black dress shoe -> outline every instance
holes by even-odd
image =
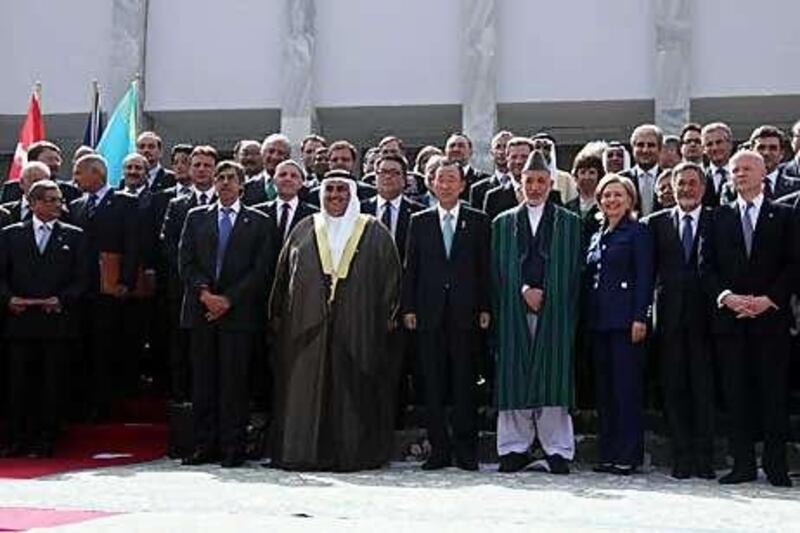
[[[624,476],[628,476],[633,474],[637,472],[636,466],[628,465],[618,465],[614,464],[616,465],[612,465],[610,473],[615,475]]]
[[[604,473],[608,474],[613,473],[614,467],[612,463],[599,463],[592,468],[593,472],[598,473]]]
[[[757,478],[757,473],[755,469],[740,470],[734,469],[731,472],[719,478],[718,482],[723,485],[732,484],[737,484],[755,481]]]
[[[766,472],[768,482],[773,486],[778,487],[792,487],[792,482],[787,472],[783,471],[784,472]]]
[[[560,475],[565,475],[570,473],[569,462],[563,457],[557,454],[549,455],[545,457],[550,473]]]
[[[245,455],[238,453],[229,454],[224,457],[220,463],[222,468],[237,468],[243,466],[245,462]]]
[[[437,455],[432,455],[421,466],[422,470],[429,471],[438,470],[446,468],[451,466],[451,460],[449,456]]]
[[[532,460],[531,456],[526,453],[511,452],[500,456],[499,459],[499,465],[498,472],[505,473],[512,473],[521,471],[531,464]]]
[[[675,479],[681,480],[690,478],[692,474],[692,469],[690,465],[682,462],[677,462],[673,467],[670,475]]]
[[[1,451],[0,452],[0,457],[7,458],[23,457],[27,455],[29,450],[28,446],[21,443],[12,443]]]
[[[469,457],[467,458],[456,458],[455,463],[456,467],[462,470],[469,471],[479,471],[479,463],[477,459],[473,457]]]
[[[217,458],[212,454],[202,450],[198,450],[200,451],[196,451],[191,455],[182,459],[181,464],[185,466],[194,466],[212,463],[216,462]]]
[[[698,478],[709,480],[716,479],[716,474],[713,468],[708,464],[702,464],[695,467],[694,475]]]

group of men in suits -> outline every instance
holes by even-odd
[[[92,419],[106,417],[121,391],[130,390],[142,369],[134,365],[147,346],[174,399],[193,400],[198,442],[189,465],[220,459],[229,467],[243,463],[243,430],[249,401],[246,383],[264,387],[263,353],[270,347],[261,305],[249,296],[266,293],[280,248],[298,222],[318,211],[320,171],[356,181],[362,212],[376,216],[392,237],[406,270],[401,312],[410,344],[418,351],[433,454],[426,465],[430,470],[454,463],[470,470],[476,466],[475,383],[489,323],[488,252],[491,220],[522,202],[522,170],[534,151],[542,154],[553,176],[559,176],[552,137],[525,138],[502,130],[490,142],[495,173],[484,175],[469,165],[473,143],[461,132],[448,136],[443,153],[429,161],[433,179],[421,203],[407,194],[412,179],[401,140],[393,138],[379,144],[372,186],[356,178],[357,149],[345,140],[329,144],[317,134],[302,141],[302,162],[291,161],[289,139],[276,133],[261,142],[242,140],[233,153],[237,163],[218,166],[219,155],[211,146],[176,145],[172,152],[173,172],[161,167],[162,141],[153,131],[139,134],[136,153],[125,159],[121,186],[112,189],[103,158],[89,153],[75,161],[69,180],[60,176],[61,154],[57,145],[44,141],[32,146],[21,180],[3,186],[0,223],[16,230],[5,232],[0,288],[8,300],[7,336],[17,348],[9,348],[10,376],[24,376],[29,340],[13,336],[45,323],[79,346],[82,357],[42,365],[51,376],[63,374],[64,361],[80,362],[87,406]],[[793,273],[794,215],[778,203],[800,203],[800,122],[792,130],[795,157],[782,164],[785,141],[781,131],[769,126],[758,127],[747,142],[752,152],[734,156],[732,132],[724,123],[685,126],[679,138],[682,161],[670,175],[677,206],[661,211],[656,188],[664,136],[655,125],[639,125],[631,136],[632,166],[626,170],[626,148],[612,143],[590,157],[577,156],[569,187],[555,179],[547,201],[581,214],[586,235],[598,230],[592,187],[612,166],[634,182],[640,197],[639,211],[655,235],[657,291],[654,333],[660,361],[666,410],[675,443],[675,478],[709,474],[713,411],[713,354],[737,353],[726,360],[723,377],[728,405],[735,417],[733,482],[751,480],[756,465],[749,446],[754,437],[752,402],[742,402],[745,378],[759,376],[769,442],[763,463],[771,482],[786,484],[780,447],[785,440],[785,390],[780,385],[788,355],[788,297],[796,288]],[[18,245],[40,226],[69,249],[71,260],[49,259],[53,246],[34,247],[38,237]],[[54,262],[65,272],[54,276],[62,286],[33,291],[31,274]],[[36,448],[23,424],[12,416],[11,454],[19,454]],[[52,452],[54,423],[43,415],[40,448]],[[456,406],[449,438],[444,407],[449,391]],[[776,366],[752,363],[760,351],[781,355]],[[12,389],[12,415],[27,405],[19,386]],[[51,362],[50,351],[68,351],[69,342],[49,342],[41,357]],[[64,383],[49,389],[42,413],[49,413]],[[12,297],[48,300],[46,304],[16,305]],[[85,319],[67,327],[62,325],[79,313]],[[738,230],[743,240],[732,244],[729,236]],[[713,305],[702,295],[718,290]],[[18,261],[32,264],[22,277]],[[56,305],[48,298],[66,290]],[[750,228],[742,221],[747,210]]]

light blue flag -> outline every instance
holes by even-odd
[[[126,156],[136,151],[136,137],[137,95],[136,82],[132,82],[130,88],[123,97],[113,112],[97,146],[97,152],[106,159],[108,170],[108,184],[115,189],[121,183],[123,175],[123,161]]]

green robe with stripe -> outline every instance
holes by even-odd
[[[535,338],[531,338],[526,319],[527,306],[522,296],[523,277],[521,270],[522,259],[527,247],[528,235],[521,232],[530,232],[526,204],[502,213],[493,221],[492,242],[492,276],[493,318],[495,341],[497,408],[501,410],[526,409],[547,406],[571,407],[574,402],[574,358],[581,274],[581,220],[577,215],[548,202],[536,233],[542,235],[538,242],[539,252],[545,260],[543,309],[539,313]]]

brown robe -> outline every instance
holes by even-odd
[[[280,255],[270,302],[270,318],[277,334],[274,356],[275,396],[275,416],[272,439],[272,464],[278,467],[295,470],[323,470],[348,471],[381,467],[389,460],[393,441],[394,404],[402,356],[401,347],[391,341],[390,323],[394,321],[398,298],[401,268],[396,249],[389,232],[371,216],[361,215],[364,230],[356,244],[347,276],[336,281],[334,295],[332,277],[326,274],[320,255],[315,228],[316,215],[300,222],[290,235]]]

